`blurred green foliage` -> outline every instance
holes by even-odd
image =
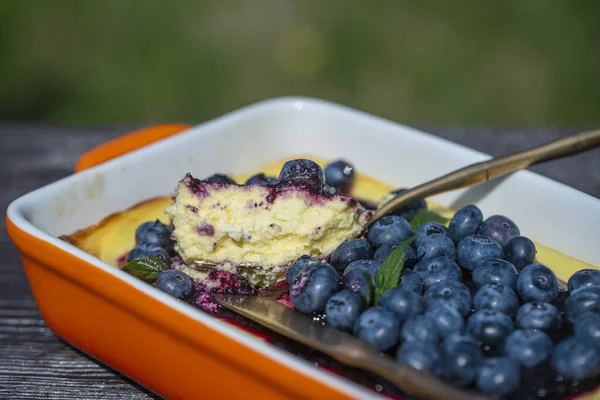
[[[0,2],[0,120],[80,123],[106,123],[176,121],[200,121],[264,98],[286,95],[314,96],[339,102],[395,120],[410,123],[469,124],[600,124],[600,1],[519,0],[491,1],[459,0],[451,1],[255,0],[205,1],[163,0],[5,0]]]

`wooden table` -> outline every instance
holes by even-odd
[[[116,372],[79,352],[54,335],[41,318],[24,273],[16,250],[7,236],[4,218],[0,222],[0,342],[0,399],[150,399],[158,397]],[[0,207],[5,210],[10,201],[25,193],[70,174],[79,155],[86,150],[128,131],[128,127],[68,127],[33,125],[0,125]],[[577,131],[577,129],[552,129],[452,128],[424,127],[423,129],[448,139],[494,155],[499,155],[546,142]],[[600,198],[600,149],[582,155],[536,167],[533,170]]]

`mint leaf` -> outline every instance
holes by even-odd
[[[126,264],[122,269],[139,279],[152,282],[156,280],[160,274],[168,269],[165,263],[160,258],[152,256],[145,256],[133,260]]]
[[[450,220],[437,213],[424,209],[418,212],[410,221],[411,227],[413,231],[423,224],[429,222],[437,222],[446,225]]]
[[[399,283],[404,267],[406,259],[406,249],[417,237],[413,236],[403,242],[397,247],[391,251],[391,252],[385,260],[377,273],[376,278],[375,303],[377,303],[381,294],[387,290],[397,287]]]

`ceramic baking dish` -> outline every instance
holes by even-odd
[[[39,308],[48,325],[64,340],[166,398],[297,398],[314,399],[379,397],[375,392],[321,369],[262,340],[173,298],[57,238],[96,223],[108,215],[128,208],[143,200],[172,193],[176,183],[188,170],[201,177],[217,172],[243,173],[288,156],[304,154],[330,159],[342,156],[352,161],[362,172],[395,186],[411,186],[467,164],[486,159],[486,155],[411,128],[328,102],[304,98],[280,98],[254,104],[197,126],[171,125],[148,128],[107,143],[85,154],[76,165],[77,173],[20,197],[9,206],[7,213],[8,232],[21,253],[24,267]],[[453,208],[476,201],[486,215],[501,213],[511,216],[529,236],[550,247],[594,265],[600,264],[597,230],[600,225],[600,200],[528,171],[522,171],[507,178],[473,188],[435,196],[434,201]],[[567,278],[572,271],[557,270],[559,277]]]

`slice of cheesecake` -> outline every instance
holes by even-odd
[[[216,264],[230,263],[236,265],[260,266],[264,268],[285,266],[304,254],[317,257],[327,257],[343,241],[360,233],[372,214],[353,198],[346,195],[325,196],[294,185],[279,184],[270,186],[262,185],[240,185],[233,183],[213,183],[199,180],[187,174],[178,184],[174,203],[166,210],[174,225],[173,237],[176,243],[175,248],[187,265],[205,261]]]

